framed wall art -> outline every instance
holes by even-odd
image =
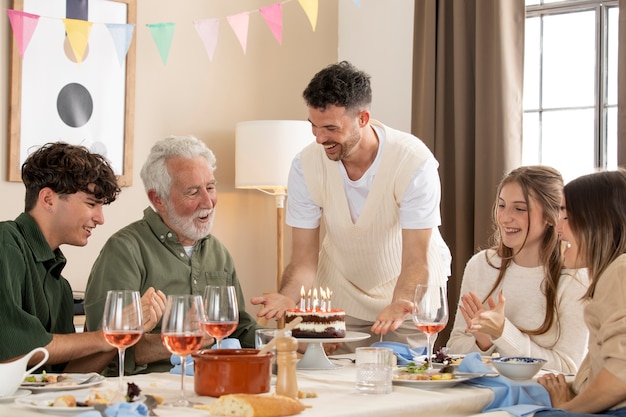
[[[13,39],[11,51],[11,67],[8,181],[21,181],[21,165],[30,153],[47,142],[60,141],[86,146],[90,150],[104,155],[111,163],[123,187],[132,184],[135,70],[135,38],[133,30],[136,23],[136,0],[14,0],[13,10],[38,17],[29,42],[22,55]],[[120,53],[119,38],[116,42],[114,29],[120,28],[129,29],[124,53]],[[76,21],[84,32],[68,30]],[[76,45],[82,42],[84,46],[79,50]]]

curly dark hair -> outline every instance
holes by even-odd
[[[329,106],[333,105],[346,108],[346,110],[358,112],[370,106],[372,99],[372,92],[370,82],[370,76],[366,73],[357,69],[350,63],[345,60],[336,64],[329,65],[314,76],[304,91],[303,96],[308,106],[318,109],[325,109]]]
[[[85,147],[72,145],[62,142],[46,143],[27,157],[21,168],[22,180],[26,188],[25,203],[25,212],[29,211],[35,207],[40,190],[47,187],[60,195],[68,195],[81,191],[92,195],[106,204],[112,203],[121,191],[115,174],[108,161],[101,155],[91,152]],[[92,184],[96,187],[92,190],[88,187]]]

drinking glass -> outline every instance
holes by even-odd
[[[118,389],[119,393],[125,395],[127,391],[123,382],[125,349],[137,343],[141,337],[143,332],[142,324],[143,320],[142,315],[141,297],[138,291],[126,290],[110,290],[107,293],[103,315],[102,324],[102,328],[105,339],[111,345],[116,347],[118,351],[119,369],[119,385]]]
[[[186,357],[190,354],[199,350],[203,344],[205,335],[200,325],[204,320],[204,309],[203,300],[200,295],[169,295],[166,301],[166,305],[162,319],[161,336],[164,345],[171,353],[179,355],[181,360],[181,379],[179,400],[166,404],[166,405],[178,407],[185,407],[192,406],[192,403],[187,400],[184,386]]]
[[[221,340],[233,333],[237,327],[239,318],[238,306],[236,294],[234,286],[209,286],[205,287],[204,296],[204,300],[206,311],[206,320],[203,324],[204,331],[216,340],[216,349],[221,348]]]
[[[433,284],[420,284],[416,287],[412,317],[415,327],[427,335],[427,351],[428,371],[433,371],[432,361],[433,347],[434,339],[431,337],[444,329],[448,321],[448,314],[447,291],[445,283],[441,285]]]

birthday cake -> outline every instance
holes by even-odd
[[[292,330],[292,336],[296,338],[344,338],[346,334],[345,315],[345,311],[338,309],[323,310],[318,308],[313,309],[308,309],[303,311],[299,309],[286,310],[285,315],[285,324],[289,323],[297,317],[302,317],[302,322]]]

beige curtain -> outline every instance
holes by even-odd
[[[415,15],[412,133],[421,138],[434,153],[440,165],[439,171],[442,183],[442,233],[453,254],[452,275],[449,282],[450,324],[454,320],[464,268],[467,261],[479,249],[487,247],[492,230],[491,214],[497,185],[504,174],[521,164],[523,54],[525,7],[524,0],[416,0]],[[445,345],[452,326],[449,325],[437,340],[437,346]]]

